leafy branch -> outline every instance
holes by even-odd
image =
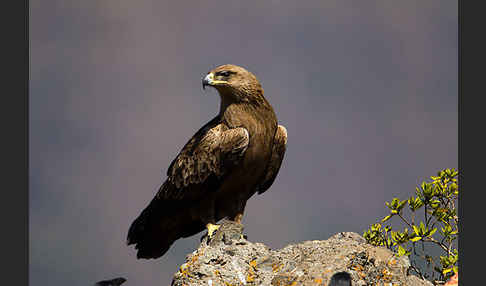
[[[406,226],[403,230],[394,231],[390,225],[383,226],[379,223],[372,224],[363,234],[368,243],[377,246],[383,246],[395,252],[397,256],[410,255],[423,259],[428,269],[432,267],[439,276],[433,282],[437,285],[442,284],[454,274],[458,272],[458,252],[453,245],[459,234],[458,226],[459,220],[456,207],[459,191],[457,182],[458,172],[454,169],[446,169],[438,172],[437,176],[430,176],[431,182],[422,182],[420,186],[415,188],[415,195],[406,200],[401,200],[394,197],[391,202],[385,202],[390,212],[380,222],[384,223],[397,216]],[[429,244],[440,248],[444,255],[440,255],[438,259],[426,253],[424,244]],[[413,260],[411,269],[424,279],[434,278],[434,271],[431,275],[419,267]],[[417,222],[415,215],[423,208],[424,220]],[[410,211],[410,221],[404,214],[407,204]],[[420,251],[418,245],[422,246]]]

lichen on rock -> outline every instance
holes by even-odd
[[[416,286],[433,284],[412,275],[407,275],[410,264],[407,257],[396,257],[388,249],[367,244],[363,237],[356,233],[348,232],[339,233],[326,240],[314,240],[289,245],[279,250],[272,250],[263,244],[250,242],[243,237],[243,225],[225,220],[210,240],[204,236],[198,249],[188,255],[186,261],[174,275],[171,286],[208,285],[212,286],[223,285],[272,285],[276,286],[293,285],[328,285],[333,274],[344,271],[350,274],[352,281],[352,285],[405,285]]]

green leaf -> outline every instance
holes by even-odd
[[[400,205],[400,200],[397,198],[393,198],[392,202],[391,203],[391,208],[394,210],[398,209],[399,203]]]
[[[424,190],[425,190],[427,185],[425,181],[421,183],[421,189]]]
[[[404,209],[403,208],[407,202],[405,199],[404,201],[400,202],[397,207],[398,210]]]
[[[413,228],[416,235],[420,235],[420,231],[419,228],[414,225],[412,225]]]
[[[404,248],[400,245],[398,246],[398,250],[397,252],[399,257],[404,255],[406,252]]]
[[[448,176],[452,176],[452,171],[450,169],[446,169],[446,173]]]
[[[407,255],[407,256],[411,254],[411,252],[405,249],[400,245],[398,245],[397,254],[398,257],[405,255]]]
[[[450,272],[451,270],[452,272],[452,268],[447,268],[442,270],[442,274],[444,275]]]
[[[435,228],[431,230],[427,236],[429,237],[433,235],[437,230],[437,228]]]
[[[450,186],[450,188],[452,191],[456,191],[458,188],[457,184],[456,183],[452,183]]]
[[[431,200],[430,202],[430,206],[434,209],[438,207],[440,205],[440,201],[438,200]]]
[[[416,206],[417,209],[423,206],[424,205],[424,201],[419,198],[417,198],[418,202],[417,203],[417,208]]]
[[[387,215],[389,216],[384,217],[381,222],[382,222],[382,223],[387,221],[388,220],[393,216],[391,215]]]
[[[452,177],[456,177],[458,175],[458,171],[455,170],[455,169],[451,169],[453,170],[452,175]]]
[[[423,222],[420,222],[420,229],[421,233],[426,233],[426,228]]]
[[[410,241],[415,242],[420,240],[423,238],[421,236],[417,236],[415,237],[410,239]]]

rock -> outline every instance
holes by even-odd
[[[445,286],[457,286],[458,284],[458,273],[457,273],[453,275],[446,284],[443,285]]]
[[[292,285],[349,285],[349,275],[354,286],[363,285],[387,285],[432,286],[432,283],[408,274],[410,263],[407,257],[396,258],[388,249],[367,244],[364,238],[357,233],[347,232],[339,233],[326,240],[314,240],[289,245],[279,250],[272,250],[263,244],[250,242],[242,236],[243,225],[228,221],[223,221],[220,227],[210,241],[207,236],[203,238],[199,248],[187,256],[186,261],[174,275],[171,286],[206,285],[212,286],[221,285],[227,286],[234,285],[273,285],[277,286]],[[334,274],[333,282],[330,284]]]

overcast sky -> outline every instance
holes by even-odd
[[[251,241],[262,242],[275,249],[297,241],[323,239],[342,231],[361,232],[386,214],[384,202],[395,197],[408,198],[419,183],[443,168],[457,168],[458,160],[458,71],[458,2],[449,0],[369,1],[328,0],[312,1],[255,0],[237,1],[85,0],[31,0],[30,36],[31,42],[30,87],[30,285],[83,286],[119,276],[127,278],[126,285],[169,285],[172,275],[196,247],[202,234],[176,242],[163,258],[155,260],[137,260],[135,250],[125,244],[128,227],[152,198],[165,177],[167,167],[188,139],[219,111],[219,98],[215,90],[202,90],[201,79],[211,68],[228,63],[244,66],[258,77],[282,125],[288,129],[288,147],[281,171],[270,190],[249,200],[244,219],[245,231]]]

